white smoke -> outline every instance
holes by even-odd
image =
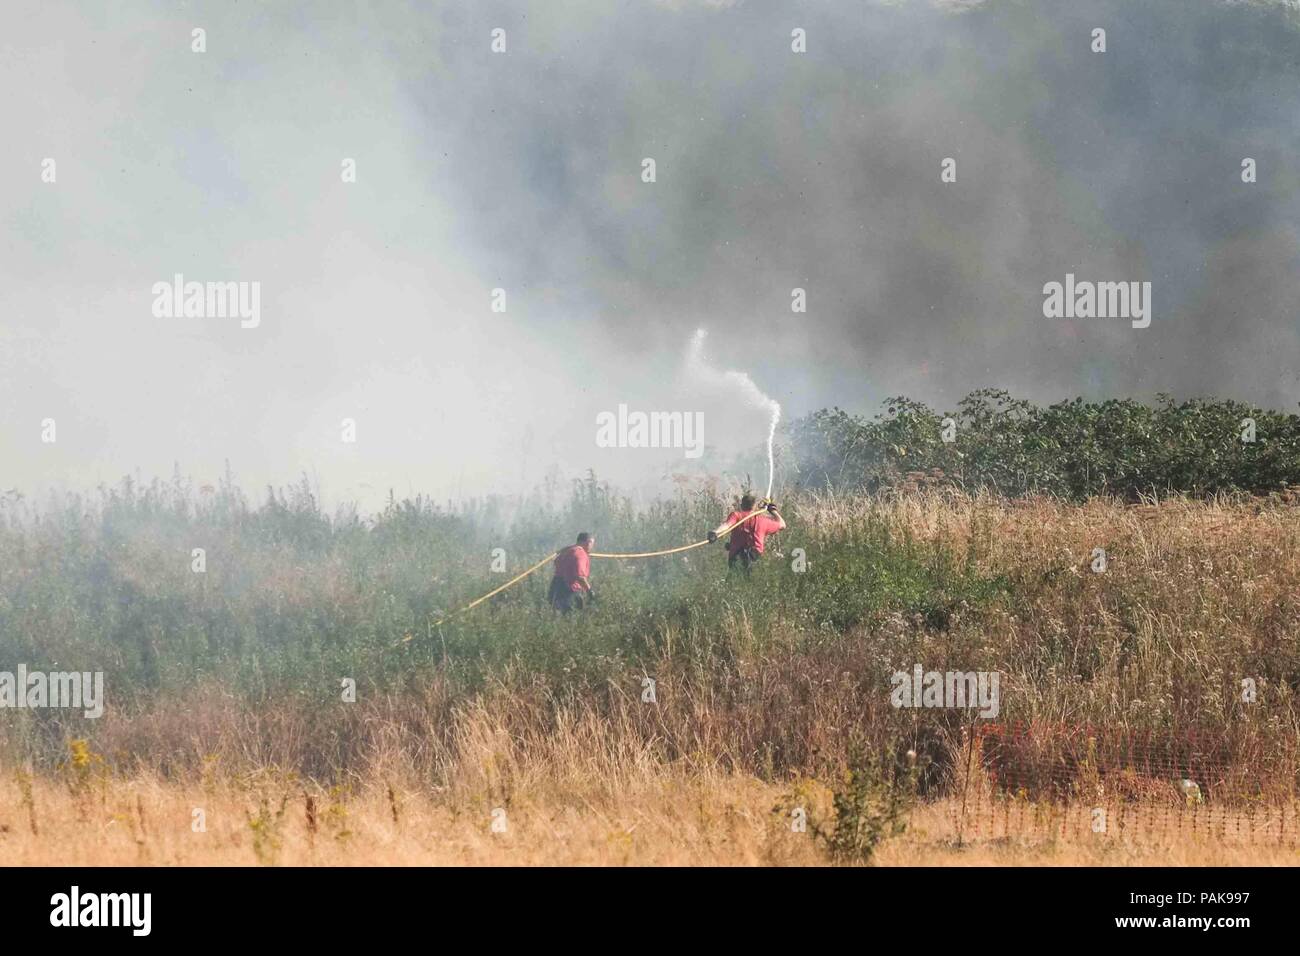
[[[780,404],[760,390],[747,373],[733,370],[721,371],[710,365],[704,356],[704,343],[708,332],[701,327],[695,333],[689,346],[686,363],[688,375],[703,382],[714,383],[721,379],[732,393],[740,396],[747,404],[770,413],[770,419],[767,440],[767,452],[769,471],[766,498],[771,498],[774,475],[774,439],[781,412]]]

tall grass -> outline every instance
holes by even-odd
[[[0,668],[104,670],[109,709],[97,722],[58,710],[9,711],[0,732],[0,757],[55,773],[71,739],[88,739],[114,771],[197,777],[208,767],[277,767],[325,782],[397,772],[446,788],[464,771],[467,747],[500,755],[479,786],[502,788],[538,772],[531,759],[562,731],[585,748],[569,756],[573,772],[618,775],[643,764],[750,773],[770,780],[843,768],[848,740],[921,754],[921,793],[949,793],[968,713],[891,708],[889,674],[898,669],[1001,671],[1003,719],[1094,723],[1137,733],[1191,728],[1222,741],[1218,757],[1248,775],[1266,765],[1271,787],[1290,794],[1297,784],[1299,517],[1278,502],[1172,500],[1136,507],[1099,499],[1079,506],[1044,498],[1013,501],[968,494],[802,495],[786,506],[789,523],[750,580],[729,576],[720,546],[665,558],[594,562],[600,602],[588,612],[560,618],[544,606],[548,569],[466,615],[434,628],[432,622],[507,578],[491,570],[494,548],[505,548],[508,576],[590,529],[604,551],[636,551],[698,540],[733,504],[707,491],[638,509],[592,478],[564,497],[551,487],[523,504],[491,500],[452,510],[424,499],[393,501],[373,518],[323,513],[306,484],[251,502],[230,482],[197,490],[178,479],[142,486],[133,482],[37,509],[11,497],[0,506]],[[1245,676],[1261,688],[1255,705],[1240,700]],[[1097,546],[1109,553],[1106,574],[1089,570]],[[206,549],[206,573],[191,571],[193,548]],[[357,702],[341,699],[344,678],[357,682]],[[641,700],[646,677],[656,681],[656,704]],[[496,743],[473,739],[485,725],[499,729]],[[804,549],[807,571],[794,571],[793,548]]]

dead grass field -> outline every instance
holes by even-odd
[[[114,782],[79,796],[51,781],[36,781],[31,789],[37,832],[33,833],[27,800],[12,776],[0,786],[0,863],[12,866],[70,865],[326,865],[330,866],[521,865],[792,865],[824,865],[829,861],[809,833],[793,833],[787,816],[773,811],[786,791],[781,787],[745,777],[684,778],[668,775],[629,781],[615,791],[552,791],[515,797],[505,809],[505,832],[493,832],[490,804],[449,802],[446,795],[384,787],[353,793],[287,786],[271,777],[189,788],[145,778]],[[1300,852],[1293,848],[1225,844],[1209,838],[1135,842],[1072,831],[1068,838],[967,836],[958,846],[955,801],[943,800],[914,811],[906,834],[885,844],[874,860],[875,865],[1007,866],[1298,865]],[[204,832],[195,831],[195,809],[203,810]]]

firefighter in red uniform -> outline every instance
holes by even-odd
[[[741,521],[730,533],[728,545],[728,568],[733,569],[739,564],[746,575],[750,574],[751,566],[763,555],[766,535],[778,532],[786,527],[784,519],[780,516],[774,503],[768,502],[763,510],[754,514],[755,499],[753,495],[747,494],[742,497],[739,510],[731,512],[719,526],[708,534],[708,539],[711,544],[729,527]]]
[[[555,573],[551,583],[548,599],[553,608],[564,613],[574,609],[581,609],[595,597],[589,581],[590,565],[589,553],[595,545],[595,537],[586,531],[578,535],[576,544],[565,548],[558,553],[554,562]]]

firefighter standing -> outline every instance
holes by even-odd
[[[728,567],[733,570],[738,564],[748,577],[752,566],[763,555],[766,535],[778,532],[786,527],[786,523],[779,513],[775,504],[768,502],[763,509],[755,513],[755,499],[753,495],[747,494],[742,497],[739,510],[731,512],[717,528],[707,534],[709,542],[713,542],[732,525],[737,525],[731,530],[728,545]]]
[[[555,573],[551,583],[548,598],[553,608],[563,613],[582,608],[595,597],[589,581],[590,567],[590,552],[595,544],[595,537],[586,531],[578,535],[576,544],[565,548],[558,553],[554,562]]]

